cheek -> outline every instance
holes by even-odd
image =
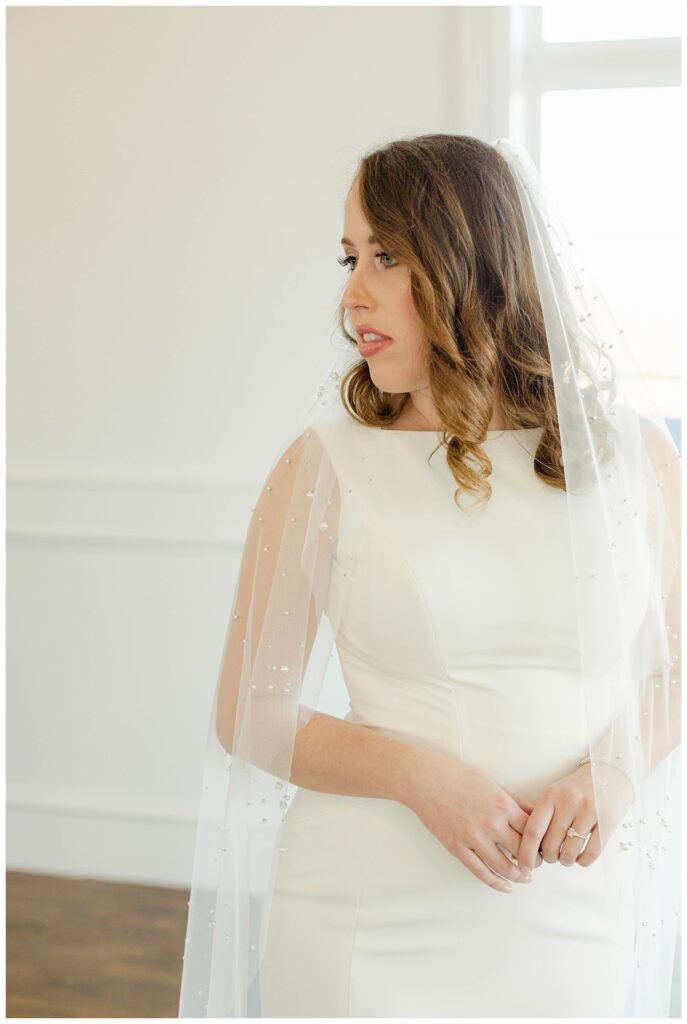
[[[413,297],[410,274],[406,272],[400,280],[396,280],[390,298],[400,320],[401,327],[398,331],[398,336],[403,338],[404,358],[409,359],[413,372],[423,373],[425,369],[427,356],[429,348],[429,335],[416,309]]]
[[[399,305],[402,310],[405,322],[411,327],[414,335],[419,335],[424,339],[426,335],[424,325],[416,309],[413,297],[410,276],[408,275],[403,281],[399,290]]]
[[[397,285],[398,289],[399,298],[406,311],[415,313],[415,308],[414,304],[410,274],[407,272],[400,277]]]
[[[404,315],[404,320],[408,327],[407,336],[412,348],[420,359],[424,359],[429,346],[429,336],[426,328],[418,313],[414,303],[409,289],[405,298]]]

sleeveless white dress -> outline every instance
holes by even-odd
[[[504,787],[534,804],[547,784],[570,773],[588,752],[579,659],[565,493],[539,480],[531,462],[542,428],[489,432],[484,446],[492,461],[492,497],[483,513],[468,518],[452,501],[456,485],[442,447],[427,461],[441,435],[434,432],[371,429],[352,422],[318,429],[344,485],[340,534],[345,545],[347,500],[363,490],[363,474],[376,475],[370,544],[337,634],[337,648],[351,705],[347,719],[389,736],[450,754],[488,773]],[[632,971],[631,857],[611,841],[601,855],[617,860],[613,892],[604,888],[601,858],[588,867],[543,863],[533,870],[531,884],[513,883],[513,893],[497,892],[478,879],[405,806],[393,800],[322,793],[298,787],[280,832],[282,850],[273,862],[274,884],[260,977],[261,1016],[269,1017],[620,1017],[623,1007],[613,982]],[[330,587],[338,586],[336,560]]]

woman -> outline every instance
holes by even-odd
[[[671,794],[679,723],[674,651],[664,659],[666,637],[679,621],[673,580],[678,528],[679,464],[667,432],[632,408],[607,366],[594,366],[570,314],[565,283],[546,287],[538,257],[561,239],[534,246],[525,183],[517,189],[513,150],[461,136],[436,135],[395,142],[363,158],[345,203],[342,260],[350,272],[340,311],[341,330],[356,349],[335,389],[317,395],[321,406],[278,459],[253,510],[213,712],[216,735],[232,763],[229,801],[220,783],[200,819],[226,837],[210,880],[197,869],[211,847],[198,844],[186,952],[184,1010],[194,985],[207,1016],[637,1016],[666,996],[664,955],[673,949],[676,925],[673,847],[641,833],[642,811]],[[653,942],[637,931],[649,904],[664,916]],[[656,882],[640,854],[664,847]],[[324,710],[344,694],[350,707],[344,717]],[[338,684],[328,658],[335,644],[342,674]],[[199,935],[204,923],[214,935],[210,951]],[[572,271],[551,259],[551,275]]]

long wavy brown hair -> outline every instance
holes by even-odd
[[[413,301],[431,340],[428,349],[428,378],[435,407],[444,428],[440,445],[447,449],[447,461],[458,486],[453,501],[462,489],[477,491],[487,503],[493,490],[487,479],[493,465],[482,445],[498,399],[509,429],[544,427],[534,457],[534,470],[547,485],[566,490],[553,377],[544,322],[517,188],[506,161],[494,147],[472,136],[433,134],[393,142],[362,157],[355,175],[363,213],[381,244],[410,269]],[[408,396],[381,392],[371,379],[367,362],[361,359],[340,378],[341,401],[355,419],[369,426],[387,427],[397,419]],[[346,308],[340,303],[337,319],[344,336],[357,347],[357,339],[345,327]],[[467,457],[472,456],[480,469],[472,468]]]

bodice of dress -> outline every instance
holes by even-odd
[[[586,727],[578,648],[572,566],[565,493],[544,483],[536,474],[532,462],[542,428],[489,432],[483,447],[492,461],[492,495],[486,507],[477,509],[477,497],[463,493],[460,509],[452,498],[457,485],[447,463],[438,433],[373,429],[349,420],[318,428],[337,471],[341,495],[339,552],[345,551],[355,529],[367,534],[358,544],[353,579],[342,580],[344,561],[335,557],[330,593],[346,586],[346,603],[335,639],[351,707],[347,718],[401,739],[454,754],[498,776],[503,785],[525,787],[535,792],[586,753]]]

